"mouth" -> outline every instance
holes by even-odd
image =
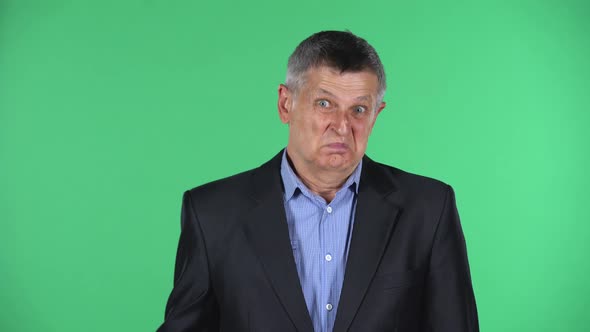
[[[345,143],[332,143],[325,145],[329,150],[341,151],[345,151],[349,149],[348,145]]]

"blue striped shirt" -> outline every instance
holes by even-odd
[[[337,311],[341,291],[352,230],[362,163],[360,163],[329,204],[320,196],[310,191],[296,175],[288,162],[285,149],[281,165],[281,175],[284,187],[284,204],[292,248],[299,277],[308,310],[316,332],[328,332],[332,331]]]

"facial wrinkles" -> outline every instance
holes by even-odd
[[[353,80],[349,82],[336,82],[326,79],[318,83],[319,89],[330,92],[331,94],[327,94],[328,97],[336,98],[337,100],[345,103],[345,105],[363,105],[372,108],[373,98],[371,91],[362,80]],[[318,90],[317,94],[320,95],[325,94]],[[360,97],[368,97],[368,101],[363,98],[358,98]]]
[[[328,68],[321,68],[315,71],[309,72],[306,78],[307,83],[299,92],[293,101],[294,118],[291,124],[294,131],[293,137],[302,148],[306,146],[310,148],[301,151],[319,151],[325,144],[336,143],[346,143],[355,155],[363,151],[375,116],[374,111],[374,102],[378,85],[376,77],[371,73],[344,73]],[[329,101],[334,109],[327,112],[318,111],[317,99],[325,99]],[[365,106],[368,113],[362,116],[358,116],[353,113],[356,106]],[[345,130],[341,129],[346,126]]]
[[[325,121],[325,135],[327,142],[334,139],[332,131],[336,131],[339,143],[343,139],[354,151],[358,147],[362,147],[365,142],[357,142],[357,138],[362,139],[365,132],[369,126],[369,122],[372,120],[373,114],[369,114],[365,117],[361,118],[355,118],[351,113],[350,108],[357,106],[363,106],[367,107],[367,112],[373,112],[372,105],[372,97],[371,92],[362,81],[353,81],[343,84],[327,80],[323,80],[319,85],[320,87],[312,103],[317,99],[326,98],[334,105],[330,106],[337,108],[337,114],[332,113],[322,114]],[[369,96],[368,100],[358,100],[362,96]],[[342,131],[343,121],[347,127]],[[320,91],[320,89],[329,92],[329,93]]]

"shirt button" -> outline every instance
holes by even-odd
[[[326,306],[326,309],[329,311],[331,311],[333,308],[332,304],[328,303]]]
[[[332,256],[330,254],[326,254],[328,255],[325,255],[325,260],[329,262],[330,261],[332,260]]]
[[[328,213],[332,213],[332,207],[330,206],[328,206],[326,210],[327,210]]]

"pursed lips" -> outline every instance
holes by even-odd
[[[331,149],[338,150],[345,150],[349,149],[348,145],[345,143],[341,143],[335,142],[337,143],[331,143],[324,145],[327,147]]]

